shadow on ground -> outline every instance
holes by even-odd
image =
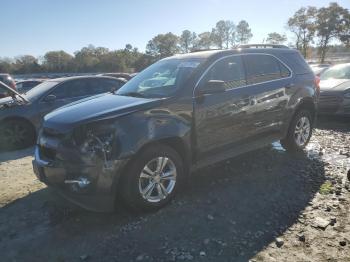
[[[3,261],[76,261],[87,258],[91,261],[133,261],[137,258],[144,261],[173,261],[177,260],[226,261],[246,261],[273,241],[280,234],[297,222],[298,217],[311,200],[324,181],[324,165],[318,158],[310,159],[304,154],[291,156],[283,151],[268,147],[210,167],[199,171],[190,178],[189,186],[168,206],[154,214],[132,215],[119,206],[116,213],[105,214],[88,212],[69,204],[48,189],[38,191],[0,210],[0,250]]]
[[[31,148],[22,149],[24,150],[8,151],[0,150],[0,163],[3,162],[20,159],[28,156],[32,156],[34,153],[34,147],[29,147]]]
[[[350,131],[350,116],[319,116],[317,121],[316,128],[325,130],[342,131]]]

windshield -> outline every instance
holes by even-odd
[[[138,74],[117,91],[117,95],[133,96],[150,98],[163,97],[168,97],[173,95],[184,83],[189,77],[195,68],[197,68],[204,59],[181,59],[173,58],[159,61]]]
[[[321,76],[321,80],[336,79],[350,79],[350,64],[346,64],[348,65],[338,65],[331,68],[325,71]]]
[[[46,81],[36,86],[30,90],[25,94],[25,97],[30,101],[32,101],[40,97],[53,87],[59,83],[60,82],[52,81]]]

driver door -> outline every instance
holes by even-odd
[[[84,98],[89,95],[89,91],[90,79],[74,79],[76,80],[71,80],[58,85],[53,91],[48,93],[40,102],[40,113],[41,117],[43,117],[50,112],[58,108],[73,102]]]
[[[215,80],[224,81],[225,91],[223,92],[204,95],[196,94],[194,103],[195,119],[195,126],[197,137],[197,153],[199,158],[208,156],[229,148],[233,144],[247,137],[250,131],[251,123],[247,113],[252,106],[254,106],[251,102],[251,92],[255,91],[246,87],[246,78],[245,71],[241,55],[234,55],[222,59],[218,61],[213,65],[202,79],[197,87],[198,90],[210,80]]]

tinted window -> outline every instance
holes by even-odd
[[[214,80],[219,80],[224,81],[227,89],[230,89],[246,85],[246,78],[241,56],[233,56],[226,58],[219,61],[209,70],[206,76],[205,81]]]
[[[281,75],[282,78],[287,77],[289,77],[291,74],[290,70],[284,65],[282,63],[278,62],[280,67]]]
[[[281,78],[281,73],[279,63],[274,57],[266,55],[248,55],[244,57],[245,61],[245,64],[247,72],[247,80],[248,84],[254,84],[274,80]]]
[[[109,92],[113,89],[117,90],[121,87],[123,83],[121,81],[112,79],[96,79],[92,81],[91,82],[91,86],[89,89],[89,93],[93,95],[93,94],[97,94]]]
[[[89,80],[85,79],[82,79],[78,80],[74,80],[66,82],[58,86],[51,94],[55,95],[57,99],[61,99],[78,97],[85,96],[89,94],[88,90]]]
[[[312,71],[309,66],[306,62],[302,56],[299,52],[295,51],[296,52],[281,53],[279,56],[283,61],[284,62],[292,69],[295,74],[307,74],[312,73]]]

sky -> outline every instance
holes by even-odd
[[[148,41],[157,34],[171,32],[180,35],[183,30],[187,29],[199,33],[211,30],[219,20],[231,20],[236,23],[243,19],[248,22],[252,30],[253,36],[252,43],[260,43],[269,32],[287,33],[285,26],[288,19],[301,7],[310,5],[318,7],[327,6],[330,1],[322,0],[247,0],[243,1],[225,0],[127,0],[121,1],[113,0],[1,0],[1,13],[0,18],[1,32],[0,57],[12,57],[29,54],[36,56],[44,55],[46,51],[63,50],[71,54],[89,44],[106,47],[112,50],[122,48],[129,43],[143,51]],[[350,0],[337,0],[338,4],[350,10]]]

